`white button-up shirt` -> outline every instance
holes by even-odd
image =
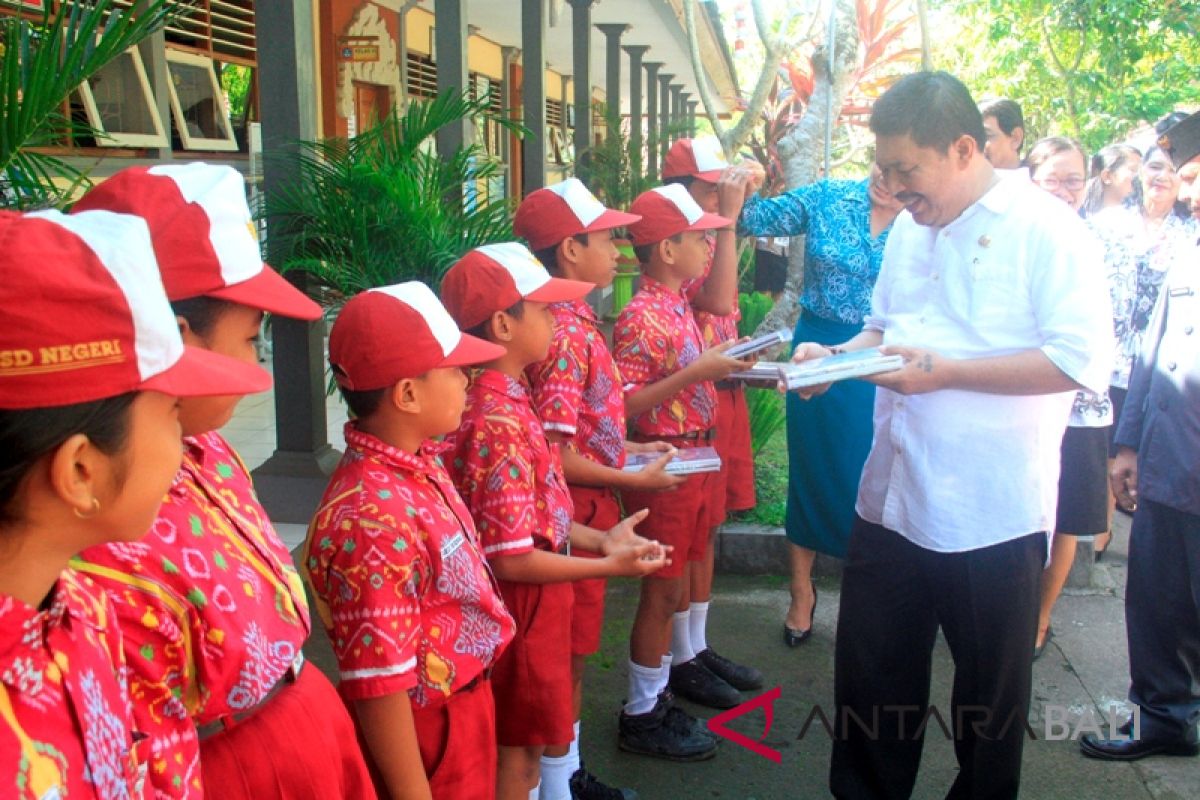
[[[1038,348],[1069,377],[1096,393],[1106,389],[1112,357],[1112,313],[1104,284],[1091,275],[1102,257],[1082,221],[1061,201],[1026,181],[1002,180],[945,228],[919,226],[906,211],[897,219],[889,239],[865,328],[882,331],[884,343],[926,348],[953,359],[993,358]],[[1061,443],[1075,392],[1028,396],[1001,395],[949,389],[906,397],[881,388],[876,392],[873,445],[863,471],[856,508],[862,518],[896,531],[921,547],[940,552],[959,552],[985,547],[1035,532],[1052,530],[1055,518]]]

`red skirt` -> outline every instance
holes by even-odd
[[[377,796],[360,749],[352,720],[332,684],[314,665],[306,664],[296,681],[282,689],[246,720],[200,742],[201,774],[207,797],[234,800],[374,800]]]

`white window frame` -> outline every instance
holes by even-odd
[[[106,135],[96,138],[96,145],[107,147],[169,147],[169,142],[159,112],[156,98],[150,86],[144,64],[138,49],[135,45],[124,53],[132,56],[135,72],[142,89],[142,96],[148,110],[155,130],[154,134],[110,131],[105,127],[88,80],[83,81],[78,89],[89,124],[95,129]]]
[[[169,96],[176,129],[185,150],[228,151],[237,151],[238,147],[222,89],[217,79],[213,59],[209,57],[185,52],[168,47],[166,51]],[[226,135],[224,138],[206,138],[193,136],[187,129],[186,121],[169,67],[172,62],[188,66],[205,68],[209,76],[214,94],[221,112],[217,117]]]

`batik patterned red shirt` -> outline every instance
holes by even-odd
[[[696,320],[706,347],[710,347],[739,338],[738,323],[741,319],[738,292],[736,284],[733,293],[733,313],[726,315],[716,315],[693,307]],[[703,278],[691,282],[685,286],[685,295],[692,304],[708,278],[714,263],[716,246],[716,238],[710,235],[707,239],[709,255]]]
[[[309,530],[303,563],[322,620],[328,630],[338,662],[341,694],[349,700],[373,698],[406,691],[416,708],[442,702],[493,664],[512,638],[515,626],[479,546],[473,521],[438,457],[445,447],[428,442],[416,453],[406,452],[360,430],[351,421],[345,428],[346,450],[334,473]]]
[[[613,355],[625,383],[626,396],[662,380],[697,360],[703,351],[703,341],[689,302],[682,294],[647,276],[643,276],[641,288],[619,315],[614,331]],[[633,431],[645,437],[675,437],[708,431],[715,424],[716,394],[712,381],[703,381],[689,385],[650,410],[634,416],[630,421]]]
[[[217,432],[185,438],[182,465],[149,533],[138,542],[108,544],[89,549],[73,562],[111,596],[121,625],[138,729],[148,735],[149,782],[155,798],[182,798],[203,796],[196,728],[256,707],[292,666],[311,628],[302,584],[288,551],[273,528],[255,494],[249,472],[226,440]]]
[[[449,436],[448,469],[477,525],[484,554],[489,558],[519,554],[539,549],[557,553],[567,541],[572,523],[573,503],[563,476],[558,448],[549,442],[524,383],[495,370],[487,369],[474,372],[467,393],[467,402],[459,429]]]
[[[624,464],[625,412],[621,379],[594,310],[582,300],[551,304],[550,309],[554,318],[554,337],[547,359],[526,370],[532,389],[531,398],[545,429],[563,434],[567,446],[587,459],[605,466],[619,468]]]
[[[87,578],[68,568],[60,576],[46,605],[36,609],[9,595],[0,596],[0,797],[27,800],[51,798],[122,800],[143,798],[143,776],[134,755],[134,731],[118,622],[110,600]]]

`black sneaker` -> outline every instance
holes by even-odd
[[[709,730],[706,720],[696,717],[674,704],[674,696],[668,687],[659,697],[668,705],[665,716],[665,724],[677,732],[710,739],[719,744],[721,740]]]
[[[741,694],[732,686],[709,670],[697,657],[689,661],[670,667],[669,685],[676,694],[699,704],[714,708],[723,709],[731,708],[742,702]]]
[[[570,777],[569,784],[572,800],[638,800],[638,794],[633,789],[611,787],[601,782],[582,766]]]
[[[620,714],[618,745],[624,751],[675,761],[699,761],[713,758],[718,746],[713,739],[682,732],[666,724],[668,706],[660,697],[654,708],[645,714],[631,715],[624,712]]]
[[[760,689],[763,684],[763,677],[760,671],[752,667],[738,664],[716,653],[710,646],[696,655],[697,659],[714,674],[736,689],[745,691]]]

